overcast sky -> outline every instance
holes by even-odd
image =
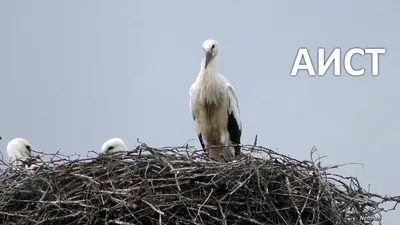
[[[4,1],[0,2],[0,134],[4,138],[0,142],[0,149],[4,155],[7,142],[16,137],[22,137],[28,140],[34,148],[49,153],[60,150],[66,154],[79,153],[84,154],[90,150],[98,151],[105,140],[119,136],[130,146],[134,145],[137,138],[155,147],[183,144],[190,139],[196,139],[189,144],[199,146],[192,119],[189,112],[189,87],[195,81],[203,54],[201,46],[205,39],[216,39],[219,44],[218,72],[226,76],[236,89],[240,106],[243,125],[242,143],[251,144],[258,133],[259,144],[302,159],[309,159],[310,149],[316,145],[321,155],[326,155],[325,164],[338,164],[350,162],[364,163],[364,167],[356,165],[347,166],[339,172],[345,175],[357,176],[366,189],[370,183],[372,191],[392,195],[400,195],[399,154],[400,140],[399,74],[398,69],[399,62],[400,38],[398,28],[400,4],[389,1],[320,1],[286,2],[258,0],[250,2],[205,0],[199,1],[104,1],[27,1]],[[335,77],[331,68],[324,77],[310,77],[304,72],[294,77],[290,74],[299,46],[308,48],[317,70],[317,47],[324,47],[329,52],[338,46],[344,51],[354,47],[386,47],[387,54],[380,57],[380,76],[371,76],[371,56],[354,56],[354,68],[366,67],[366,75],[352,78],[342,70],[342,76]],[[397,225],[400,215],[398,211],[384,215],[383,224]]]

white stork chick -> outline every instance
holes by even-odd
[[[234,144],[241,144],[241,140],[242,126],[240,118],[240,112],[238,102],[235,91],[233,87],[224,76],[216,72],[216,67],[218,51],[217,41],[213,40],[206,40],[202,45],[205,55],[201,62],[201,68],[196,80],[192,85],[189,92],[190,98],[190,110],[195,123],[196,130],[200,143],[203,148],[209,148],[209,157],[218,160],[224,159],[228,161],[232,160],[235,155],[240,155],[240,146],[236,146],[229,149],[225,147],[213,148],[209,147]]]
[[[8,143],[7,148],[7,152],[10,163],[15,166],[20,165],[32,158],[31,156],[31,152],[32,150],[30,145],[27,140],[26,140],[22,138],[15,138]]]
[[[103,144],[100,151],[100,155],[113,154],[117,152],[122,152],[127,151],[127,147],[125,143],[122,139],[118,138],[113,138],[111,139],[110,139]]]

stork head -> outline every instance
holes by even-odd
[[[210,39],[209,39],[205,41],[204,42],[202,46],[204,50],[205,54],[205,63],[204,67],[207,68],[207,67],[212,60],[217,56],[218,52],[217,41]]]
[[[18,164],[16,161],[18,160],[22,160],[23,161],[27,159],[31,158],[31,152],[32,150],[30,145],[27,140],[26,140],[22,138],[15,138],[8,143],[7,148],[7,152],[9,159],[10,162]]]
[[[118,152],[127,151],[127,148],[123,140],[119,138],[112,138],[105,142],[102,146],[100,152],[101,155]]]

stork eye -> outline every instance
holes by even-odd
[[[212,48],[211,49],[213,50],[215,46],[216,45],[212,45]]]
[[[106,150],[109,151],[111,150],[114,149],[114,146],[111,146]]]
[[[26,148],[29,150],[27,151],[31,151],[31,147],[28,145],[26,145]]]

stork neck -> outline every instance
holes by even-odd
[[[215,102],[216,102],[220,95],[221,94],[218,88],[218,79],[215,67],[210,67],[208,65],[206,69],[202,68],[198,77],[198,82],[201,87],[202,87],[200,97],[201,95],[201,101],[208,102],[208,103]]]
[[[215,67],[209,67],[209,66],[206,68],[202,68],[200,72],[199,81],[201,83],[205,86],[213,86],[213,85],[215,81],[216,75],[217,75]]]

